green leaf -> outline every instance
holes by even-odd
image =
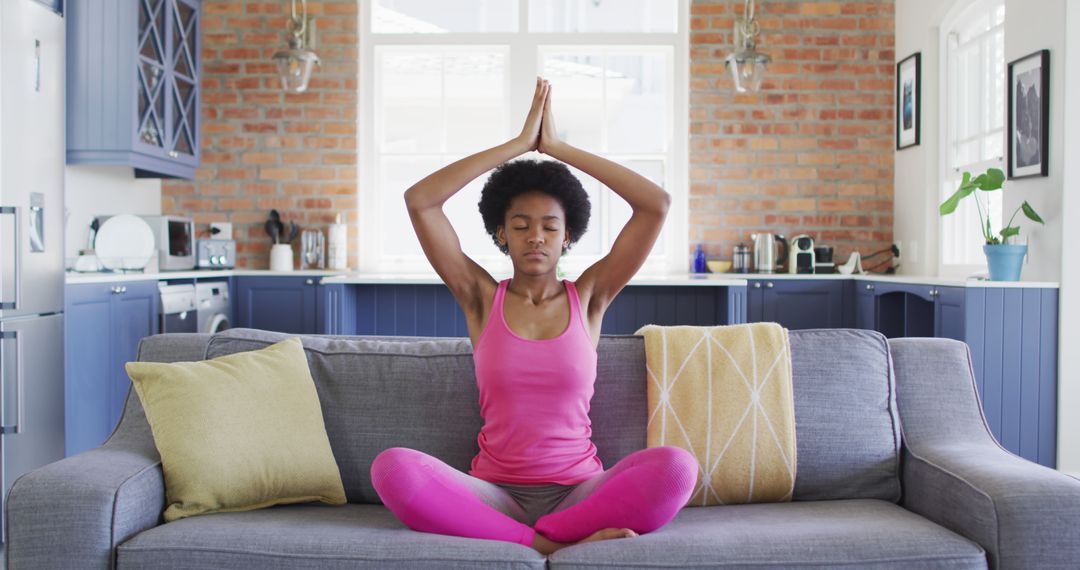
[[[1027,201],[1024,201],[1021,207],[1022,207],[1024,214],[1031,220],[1044,225],[1044,222],[1038,214],[1034,210]]]
[[[971,185],[966,186],[962,184],[958,190],[944,202],[939,207],[939,214],[942,216],[950,214],[954,212],[958,205],[959,201],[973,193],[976,187]]]
[[[994,240],[990,243],[998,243],[997,238],[993,236],[993,234],[990,223],[989,217],[987,217],[986,222],[986,226],[985,230],[984,235],[988,240]]]
[[[1017,235],[1019,234],[1020,228],[1017,226],[1010,226],[1012,227],[1007,227],[1001,230],[1000,235],[1003,240]]]
[[[971,184],[976,187],[981,187],[986,179],[986,174],[981,174],[971,180]]]
[[[960,185],[962,187],[966,186],[970,183],[971,179],[971,173],[966,171],[963,174],[963,176],[962,181]]]
[[[989,168],[986,173],[977,177],[975,183],[981,190],[988,191],[996,190],[1001,188],[1005,180],[1004,173],[999,169]]]

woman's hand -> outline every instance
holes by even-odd
[[[537,150],[540,144],[541,131],[546,101],[550,86],[548,81],[537,76],[536,88],[530,110],[526,118],[521,134],[517,137],[517,141],[521,143],[525,148],[524,152]]]
[[[551,108],[551,94],[549,85],[544,103],[542,120],[538,146],[537,150],[542,153],[550,155],[558,151],[558,147],[563,143],[558,137]]]

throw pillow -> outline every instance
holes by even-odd
[[[329,443],[317,393],[300,340],[294,337],[263,349],[197,362],[160,363],[134,362],[125,365],[145,411],[162,463],[166,492],[166,522],[198,514],[253,510],[274,505],[318,501],[338,506],[347,503],[341,478]]]

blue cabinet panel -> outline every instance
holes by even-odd
[[[934,336],[940,338],[949,338],[963,341],[965,337],[965,288],[957,287],[937,287],[935,297]]]
[[[137,359],[138,343],[143,337],[158,333],[158,293],[156,281],[82,284],[66,286],[65,291],[65,452],[69,456],[99,446],[111,433],[118,421],[131,385],[123,365]]]
[[[842,327],[845,319],[844,294],[844,282],[839,280],[793,280],[764,278],[750,280],[747,287],[747,321],[752,322],[776,322],[789,329],[836,328]]]
[[[314,334],[318,332],[316,310],[318,290],[320,286],[316,282],[316,278],[306,277],[259,277],[241,276],[236,278],[238,326],[296,334]]]
[[[725,287],[691,286],[627,286],[614,300],[605,314],[601,332],[605,334],[632,334],[646,324],[708,326],[728,324],[728,309],[730,304],[740,308],[739,300],[729,300]]]
[[[131,165],[138,177],[170,177],[193,178],[200,159],[201,115],[201,0],[100,0],[95,2],[70,2],[66,7],[67,81],[67,160],[69,164]]]
[[[111,429],[109,424],[111,388],[109,380],[114,374],[112,366],[114,360],[110,350],[111,337],[109,333],[112,294],[106,285],[67,286],[65,293],[65,453],[69,456],[100,446]]]

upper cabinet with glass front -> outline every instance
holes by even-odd
[[[200,16],[201,0],[110,0],[99,2],[69,2],[66,7],[67,39],[67,164],[104,164],[133,166],[137,177],[162,177],[193,178],[200,159]]]

